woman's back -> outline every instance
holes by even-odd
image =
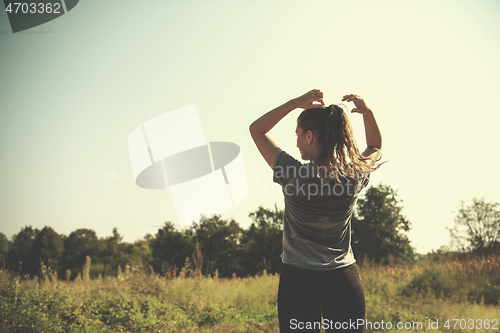
[[[350,265],[355,262],[350,243],[350,222],[354,207],[360,192],[368,183],[368,178],[358,181],[351,179],[342,178],[338,181],[334,179],[327,181],[318,177],[311,163],[303,164],[282,150],[277,156],[274,167],[273,180],[282,186],[285,202],[283,246],[282,261],[286,263],[305,268],[317,270],[329,270]]]

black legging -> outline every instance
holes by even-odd
[[[319,323],[325,323],[326,332],[363,332],[363,325],[357,325],[365,317],[365,301],[363,289],[360,281],[356,264],[341,268],[328,271],[321,271],[304,269],[286,264],[282,264],[278,296],[278,307],[280,332],[320,332]],[[320,319],[323,314],[323,321]]]

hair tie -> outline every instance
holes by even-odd
[[[343,113],[343,109],[338,105],[335,105],[335,109],[336,109],[339,116]]]
[[[341,113],[348,111],[348,108],[342,103],[334,105],[339,109],[339,114],[343,114]]]

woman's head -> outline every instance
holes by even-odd
[[[331,105],[324,108],[308,109],[304,110],[299,116],[297,120],[297,135],[298,133],[297,145],[301,151],[303,158],[311,160],[316,166],[333,166],[336,177],[341,176],[347,176],[359,178],[358,174],[367,172],[370,168],[370,161],[365,157],[361,155],[356,145],[349,119],[341,107],[337,105]]]

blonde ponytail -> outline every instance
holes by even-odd
[[[298,125],[305,132],[312,131],[317,139],[317,143],[320,147],[320,153],[317,161],[314,162],[318,165],[329,165],[333,166],[333,176],[338,182],[340,178],[347,177],[359,180],[367,177],[370,172],[377,169],[380,165],[374,166],[371,159],[362,155],[357,148],[349,118],[340,106],[336,105],[331,105],[325,108],[313,109],[304,110],[297,119]]]

